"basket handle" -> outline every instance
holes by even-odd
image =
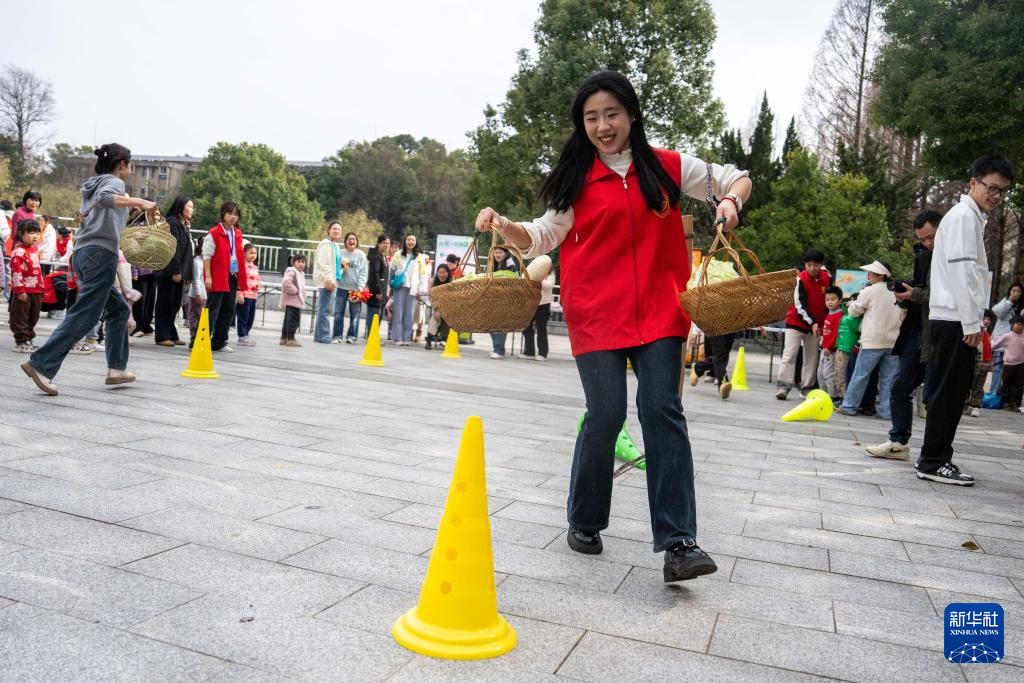
[[[125,225],[130,225],[138,220],[140,217],[145,216],[146,224],[160,227],[169,231],[170,227],[164,219],[160,211],[159,207],[155,206],[153,209],[145,210],[136,208],[131,211]]]
[[[711,261],[720,253],[725,253],[736,265],[742,278],[749,281],[750,276],[740,257],[741,253],[747,255],[753,263],[755,270],[755,274],[764,274],[765,270],[756,254],[745,245],[737,234],[731,233],[731,239],[723,232],[722,227],[726,221],[723,216],[715,222],[716,235],[703,262],[696,287],[703,286],[706,282],[706,271]]]
[[[476,232],[469,246],[459,262],[459,269],[464,271],[466,266],[469,265],[471,255],[473,258],[473,264],[476,272],[479,273],[480,269],[480,262],[478,246],[478,241],[483,233]]]
[[[517,247],[501,237],[499,242],[499,234],[495,228],[498,227],[492,221],[492,245],[488,251],[487,258],[488,267],[486,276],[491,279],[493,276],[490,266],[494,250],[500,248],[512,255],[518,261],[520,274],[524,279],[531,280],[526,268],[521,250]]]

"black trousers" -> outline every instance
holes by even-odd
[[[1024,364],[1018,364],[1016,365],[1004,365],[1001,386],[1001,393],[1004,403],[1004,407],[1012,409],[1016,409],[1021,406],[1022,398],[1022,394],[1024,394]]]
[[[155,328],[155,342],[168,341],[174,341],[179,339],[174,322],[181,305],[183,290],[183,282],[175,282],[169,277],[157,277],[156,282]]]
[[[208,292],[207,308],[209,309],[209,322],[211,329],[211,348],[216,351],[227,345],[231,326],[236,314],[237,276],[231,275],[229,279],[229,292]]]
[[[138,277],[133,283],[133,288],[141,293],[142,297],[132,305],[132,315],[136,322],[137,330],[146,333],[153,333],[154,329],[152,324],[155,310],[156,290],[156,277],[150,273]]]
[[[931,376],[927,387],[930,393],[927,399],[928,408],[924,438],[918,465],[919,472],[933,473],[944,464],[953,460],[953,442],[962,414],[963,407],[971,389],[978,350],[964,344],[962,327],[960,322],[932,320],[929,327],[930,342],[933,350]]]
[[[301,308],[292,306],[286,306],[282,330],[282,339],[291,340],[295,340],[295,335],[299,328],[301,317]]]
[[[540,304],[529,326],[523,331],[524,345],[524,355],[533,356],[538,354],[546,359],[549,351],[547,325],[550,318],[550,304]],[[534,342],[536,333],[536,348]]]

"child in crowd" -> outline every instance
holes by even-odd
[[[257,262],[258,252],[256,246],[250,243],[245,246],[244,252],[246,275],[246,286],[241,291],[243,302],[237,305],[237,312],[236,329],[239,337],[238,346],[255,346],[255,342],[250,338],[249,334],[254,322],[259,289],[261,283],[259,269]]]
[[[984,388],[988,375],[992,368],[992,352],[990,332],[996,319],[995,314],[990,310],[986,310],[983,315],[982,340],[978,347],[979,353],[976,363],[972,388],[965,403],[963,414],[975,417],[979,417]]]
[[[305,305],[306,297],[305,276],[304,271],[307,259],[301,254],[295,254],[291,260],[291,265],[284,273],[281,285],[282,289],[280,305],[285,309],[285,313],[280,344],[289,347],[302,347],[301,343],[295,339],[295,335],[300,326],[301,312]]]
[[[837,395],[840,400],[845,398],[847,383],[847,369],[851,355],[859,343],[861,318],[855,318],[846,314],[845,306],[843,310],[844,314],[840,320],[835,346],[834,373]],[[851,297],[851,302],[857,299],[859,295],[855,294]]]
[[[35,327],[39,319],[43,292],[43,279],[39,256],[36,246],[41,238],[41,228],[37,221],[30,219],[22,219],[17,223],[11,254],[11,282],[12,296],[9,312],[9,324],[14,337],[15,345],[13,350],[18,353],[33,353],[38,349],[32,342],[35,336]]]
[[[198,276],[203,272],[203,259],[202,255],[203,237],[196,239],[196,247],[194,253],[193,271],[196,275],[191,282],[187,294],[188,298],[187,309],[188,322],[190,333],[189,349],[193,346],[195,341],[202,310],[205,306],[207,295],[203,277]]]
[[[72,243],[72,232],[67,226],[62,226],[57,229],[57,235],[55,243],[55,247],[59,260],[64,260]]]
[[[826,317],[822,328],[821,347],[821,358],[818,371],[821,386],[834,401],[839,397],[837,383],[835,377],[835,363],[836,343],[841,321],[844,316],[844,310],[842,306],[842,290],[835,286],[830,286],[825,293]]]
[[[991,348],[996,349],[1002,349],[1004,353],[1003,359],[1004,365],[1000,391],[1003,399],[1005,409],[1015,411],[1021,409],[1022,397],[1024,397],[1024,318],[1019,316],[1011,319],[1011,331],[996,339]]]
[[[786,329],[778,379],[777,399],[786,400],[789,392],[795,387],[796,359],[802,347],[803,361],[801,375],[801,393],[805,393],[815,386],[818,364],[819,338],[826,313],[824,298],[825,291],[832,285],[830,273],[824,267],[825,255],[817,249],[808,249],[803,256],[804,270],[799,273],[794,293],[794,303],[790,307],[785,320]]]
[[[243,302],[242,292],[248,287],[244,255],[244,236],[239,226],[242,216],[240,207],[231,200],[221,205],[219,223],[210,229],[203,244],[204,284],[207,291],[207,300],[212,350],[230,353],[234,351],[228,344],[230,327],[236,316],[236,305]]]
[[[56,246],[57,234],[56,230],[52,224],[52,218],[47,215],[39,215],[37,219],[40,225],[41,233],[40,245],[38,249],[42,261],[56,261],[59,257]]]

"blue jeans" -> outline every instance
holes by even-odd
[[[332,315],[332,310],[335,300],[336,291],[329,291],[324,288],[318,288],[318,304],[315,318],[314,337],[314,342],[325,343],[330,343],[331,339],[330,328],[330,319]],[[335,330],[341,329],[336,325]]]
[[[413,315],[416,298],[410,295],[410,287],[401,287],[393,290],[392,319],[389,329],[389,336],[393,341],[410,342],[412,338]]]
[[[912,434],[912,424],[914,409],[914,391],[925,379],[925,366],[921,362],[922,332],[918,331],[909,338],[900,356],[897,377],[893,383],[890,401],[890,408],[892,425],[889,434],[889,440],[894,443],[907,444]]]
[[[997,394],[1000,392],[1004,363],[1004,351],[1001,349],[992,352],[992,374],[990,384],[990,393]]]
[[[245,298],[242,304],[236,304],[236,330],[240,339],[248,336],[253,326],[256,312],[256,299]]]
[[[353,302],[348,299],[349,290],[345,290],[339,289],[337,293],[334,317],[334,331],[333,338],[338,339],[345,337],[351,340],[358,340],[358,333],[359,321],[361,312],[362,302]],[[350,319],[347,333],[345,333],[344,320],[346,309],[348,310]]]
[[[576,362],[586,398],[587,410],[576,441],[569,490],[567,520],[572,527],[588,532],[600,531],[608,527],[616,440],[626,418],[626,360],[630,360],[638,381],[636,400],[646,453],[648,494],[655,553],[663,551],[680,541],[696,538],[696,512],[692,454],[678,389],[682,360],[682,338],[669,337],[638,347],[608,351],[597,351],[579,355]]]
[[[892,355],[892,348],[883,349],[861,349],[858,355],[855,370],[841,407],[842,412],[847,415],[855,415],[861,403],[871,375],[875,368],[879,367],[880,408],[878,414],[882,419],[890,420],[891,390],[895,379],[899,371],[899,358]]]
[[[117,255],[98,246],[86,246],[75,250],[73,264],[77,279],[78,292],[77,300],[43,346],[30,356],[29,363],[41,374],[51,380],[57,374],[65,358],[72,347],[86,336],[104,315],[106,324],[105,349],[108,367],[112,369],[125,370],[128,358],[128,342],[127,325],[131,310],[121,293],[113,288],[116,278]]]
[[[503,356],[506,354],[505,348],[507,337],[507,333],[491,333],[492,344],[493,352]]]

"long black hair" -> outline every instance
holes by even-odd
[[[191,201],[192,201],[190,197],[183,195],[177,195],[165,214],[166,218],[175,218],[180,221],[183,221],[182,213],[186,205]]]
[[[589,97],[600,91],[608,92],[623,105],[632,119],[629,140],[635,170],[646,205],[653,211],[663,211],[667,195],[668,205],[675,208],[680,198],[680,188],[663,168],[647,140],[638,96],[628,79],[620,73],[612,71],[600,71],[586,78],[577,91],[571,109],[571,114],[574,130],[564,146],[555,167],[544,181],[538,194],[546,207],[558,211],[567,211],[581,193],[588,173],[593,163],[596,150],[587,135],[583,119],[584,104]]]
[[[127,162],[131,162],[131,153],[128,148],[116,143],[107,143],[94,150],[97,160],[94,169],[97,174],[109,174],[113,172],[122,161]]]
[[[402,239],[401,251],[400,252],[403,257],[409,257],[410,255],[407,249],[406,244],[407,239],[410,235],[416,238],[416,243],[412,250],[411,254],[413,258],[418,257],[422,252],[418,239],[414,233],[407,233]]]

